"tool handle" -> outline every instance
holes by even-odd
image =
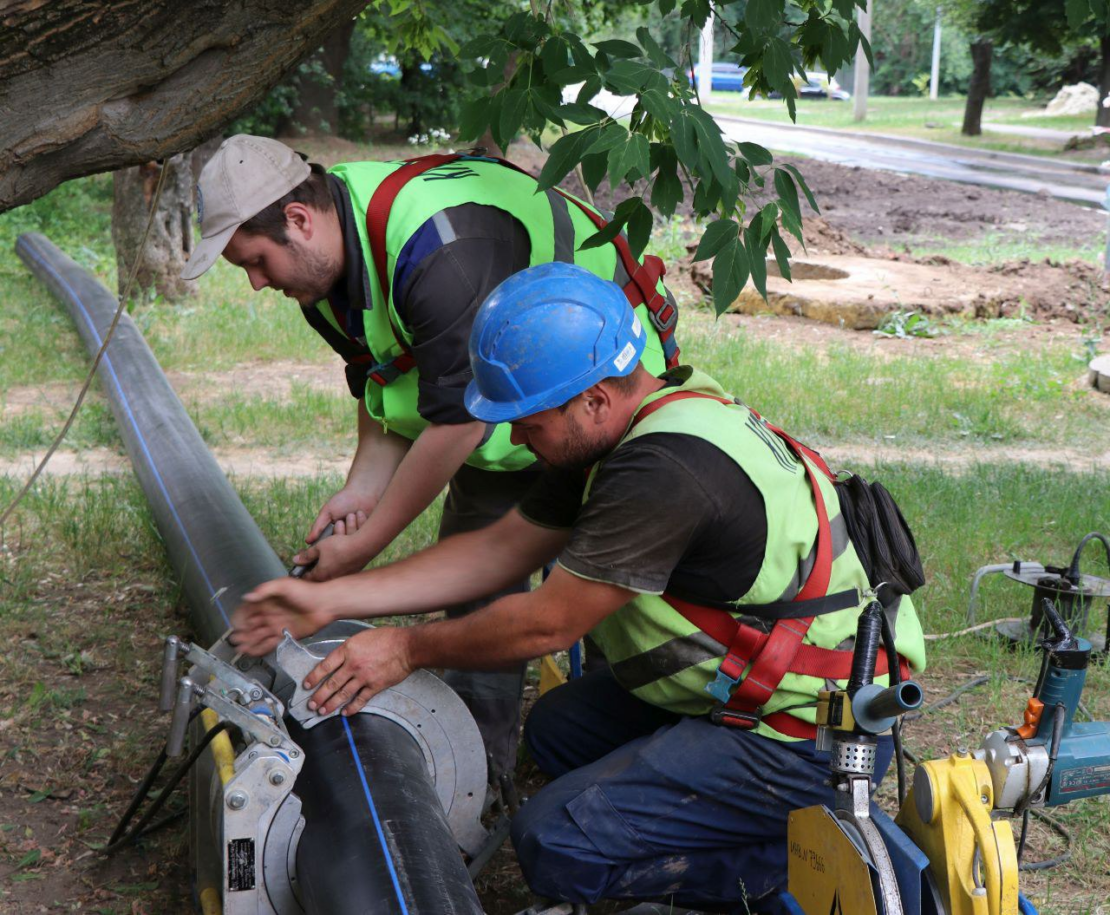
[[[292,577],[297,578],[301,578],[315,567],[318,562],[314,560],[310,563],[302,565],[295,565],[291,567],[288,574]],[[334,533],[334,522],[328,524],[323,530],[313,545],[318,545],[320,542],[329,537]]]
[[[159,712],[169,712],[173,710],[177,688],[178,670],[178,659],[182,641],[177,637],[171,635],[165,639],[159,706]]]
[[[199,688],[195,682],[186,676],[180,679],[169,732],[166,744],[166,756],[171,757],[178,757],[183,753],[187,729],[191,715],[193,699]]]

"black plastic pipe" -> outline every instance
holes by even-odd
[[[291,731],[306,753],[306,764],[294,789],[304,799],[305,831],[298,854],[298,880],[310,888],[305,909],[312,915],[481,915],[480,903],[452,837],[419,748],[402,727],[375,716],[357,715],[351,719],[333,718],[306,732],[287,719]],[[287,572],[213,458],[133,321],[124,313],[97,370],[138,479],[146,495],[171,562],[183,584],[196,641],[210,645],[226,632],[231,614],[245,592]],[[15,250],[29,268],[66,307],[91,355],[100,350],[118,302],[108,290],[41,234],[31,233],[19,237]],[[340,836],[359,852],[355,858],[338,852]]]

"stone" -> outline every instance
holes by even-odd
[[[1099,355],[1088,364],[1090,384],[1097,390],[1103,393],[1110,394],[1110,355]]]

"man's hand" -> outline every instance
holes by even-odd
[[[361,571],[374,556],[364,554],[356,538],[349,536],[342,537],[332,536],[296,554],[291,561],[296,565],[307,566],[315,562],[315,566],[305,573],[303,580],[321,582]]]
[[[311,544],[315,543],[320,534],[329,523],[335,523],[334,533],[338,535],[351,534],[358,530],[376,506],[378,500],[374,494],[346,486],[329,499],[320,510],[305,539],[306,543]]]
[[[407,656],[404,628],[387,627],[364,631],[352,637],[331,652],[310,672],[303,685],[305,689],[317,689],[307,706],[322,716],[342,707],[344,715],[353,715],[378,693],[404,680],[413,670]]]
[[[243,602],[233,614],[230,641],[242,653],[252,656],[261,656],[272,650],[281,641],[283,629],[287,629],[294,638],[301,638],[314,633],[336,618],[324,605],[319,587],[294,578],[285,577],[266,582],[244,596]]]

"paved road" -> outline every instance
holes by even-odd
[[[790,152],[847,165],[906,173],[976,185],[1047,195],[1087,206],[1102,207],[1110,184],[1110,171],[1100,171],[1098,166],[1056,158],[987,151],[911,138],[768,122],[763,120],[718,114],[714,117],[728,138],[753,142],[781,152]],[[591,102],[618,118],[630,114],[635,98],[614,95],[603,90]],[[580,87],[572,86],[564,90],[564,98],[573,98]]]
[[[984,186],[1039,193],[1090,206],[1102,206],[1110,181],[1110,173],[1099,171],[1098,167],[1054,158],[982,151],[917,139],[776,124],[758,120],[717,115],[716,119],[727,136],[735,140],[746,140],[783,152],[792,152],[847,165],[887,170]]]

